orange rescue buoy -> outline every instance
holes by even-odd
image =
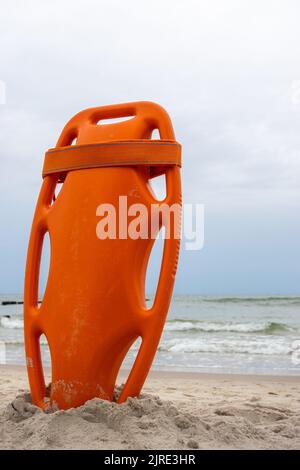
[[[52,372],[50,403],[54,403],[61,409],[80,406],[87,400],[96,397],[112,401],[118,372],[129,349],[136,339],[141,337],[141,344],[135,362],[117,402],[122,403],[130,396],[138,396],[151,366],[161,335],[170,303],[178,260],[180,222],[171,216],[168,223],[169,236],[164,241],[164,249],[158,284],[153,306],[147,309],[145,298],[145,279],[148,260],[155,238],[149,237],[131,238],[117,235],[113,237],[99,239],[96,229],[98,221],[97,208],[102,203],[118,208],[119,196],[126,196],[128,205],[142,204],[150,211],[151,205],[181,205],[181,146],[176,142],[170,117],[163,108],[151,102],[137,102],[87,109],[77,114],[65,126],[55,148],[46,152],[43,171],[43,181],[34,216],[28,250],[25,280],[24,305],[24,320],[26,361],[33,403],[45,409],[48,405],[39,342],[42,333],[46,336],[50,349]],[[38,305],[39,269],[44,235],[49,232],[51,251],[48,279],[42,303]],[[161,174],[166,175],[166,196],[162,202],[157,200],[149,185],[150,179]],[[127,121],[101,125],[101,120],[132,116]],[[62,188],[54,203],[55,188],[59,182],[63,182]],[[152,132],[159,129],[160,140],[151,140]],[[160,215],[158,231],[166,224]]]

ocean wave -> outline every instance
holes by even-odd
[[[24,323],[22,319],[18,318],[8,317],[3,316],[5,317],[1,317],[0,322],[1,327],[9,329],[21,329],[24,327]]]
[[[210,322],[194,320],[189,320],[175,319],[166,322],[165,331],[176,332],[192,332],[215,333],[221,332],[236,333],[272,334],[281,333],[297,332],[297,329],[284,323],[272,322],[273,321],[257,322]],[[23,329],[24,323],[22,318],[10,317],[0,317],[0,324],[2,328],[11,329]]]
[[[176,353],[206,353],[229,354],[268,355],[288,355],[294,351],[289,344],[276,341],[271,342],[269,341],[230,340],[214,341],[207,341],[199,339],[192,339],[190,338],[185,340],[173,339],[168,341],[164,341],[160,344],[159,349],[161,351]]]
[[[258,339],[251,341],[247,339],[243,340],[227,339],[222,338],[218,341],[208,341],[204,339],[194,338],[195,339],[187,338],[185,339],[173,338],[169,340],[162,339],[158,349],[161,352],[185,354],[184,353],[204,354],[207,353],[214,353],[218,355],[225,354],[253,355],[276,356],[287,356],[293,353],[294,350],[291,344],[286,342],[273,339],[273,341],[263,340],[259,341]],[[24,346],[24,343],[22,339],[18,339],[14,340],[5,340],[6,345],[15,346]],[[43,335],[40,339],[40,344],[42,348],[46,347],[48,350],[48,344]],[[133,352],[139,348],[140,344],[134,344],[130,351]]]
[[[267,322],[245,322],[243,323],[239,322],[235,323],[231,322],[208,322],[192,320],[171,320],[166,323],[165,328],[166,331],[196,331],[210,333],[224,332],[253,333],[258,333],[269,334],[281,332],[294,332],[298,330],[286,324],[266,321]]]
[[[24,347],[24,340],[21,338],[17,338],[19,339],[5,339],[4,342],[6,345],[15,346],[20,346]],[[42,335],[39,342],[42,347],[45,346],[49,347],[48,346],[48,344],[46,340]]]

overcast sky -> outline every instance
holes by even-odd
[[[200,252],[181,252],[175,293],[226,294],[299,294],[300,272],[300,33],[300,4],[296,1],[223,1],[165,0],[146,2],[140,0],[24,1],[11,0],[2,4],[0,16],[0,140],[1,171],[0,176],[1,254],[0,293],[22,292],[26,252],[31,222],[40,185],[44,150],[55,145],[60,131],[69,118],[82,109],[92,106],[140,100],[156,101],[165,107],[172,117],[177,137],[183,146],[183,201],[205,204],[205,245]],[[150,291],[154,286],[154,279],[150,278]],[[4,84],[6,88],[6,97],[2,96]]]

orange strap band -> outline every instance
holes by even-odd
[[[181,166],[181,146],[178,142],[169,140],[134,140],[130,141],[117,141],[92,144],[53,148],[46,152],[43,169],[43,177],[59,173],[60,177],[69,171],[101,167],[122,166],[131,166],[144,165],[158,167],[163,167],[175,165]]]

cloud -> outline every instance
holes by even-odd
[[[18,221],[11,218],[11,204],[30,221],[40,182],[44,151],[54,145],[66,121],[81,109],[92,106],[145,99],[159,102],[170,112],[179,141],[183,142],[183,184],[185,201],[202,203],[218,218],[225,209],[234,213],[237,221],[245,207],[251,208],[251,214],[267,208],[271,223],[278,207],[299,209],[300,145],[300,105],[293,97],[298,90],[292,89],[300,78],[299,3],[291,0],[286,2],[250,1],[241,2],[237,0],[204,2],[175,0],[153,1],[149,7],[137,0],[83,1],[56,0],[49,2],[11,0],[1,11],[2,23],[0,50],[1,63],[0,78],[6,85],[6,104],[0,104],[0,208],[3,220],[10,221],[10,230],[18,232]],[[12,243],[5,243],[7,253],[14,250]],[[13,243],[21,243],[21,235]]]

